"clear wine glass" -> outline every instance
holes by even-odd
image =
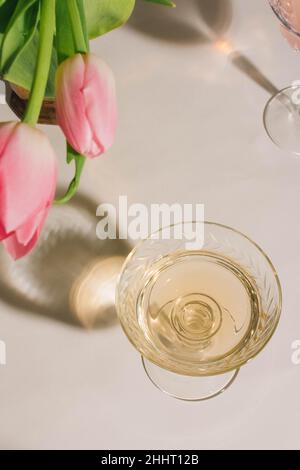
[[[143,365],[150,380],[161,390],[169,395],[183,400],[198,401],[214,397],[224,391],[235,379],[241,366],[261,351],[274,333],[281,313],[281,289],[278,277],[270,260],[258,246],[243,234],[226,226],[209,222],[204,222],[204,241],[201,248],[188,247],[186,234],[194,231],[196,222],[186,222],[162,229],[140,243],[127,258],[122,270],[117,289],[116,303],[119,319],[126,335],[142,356]],[[178,239],[173,233],[181,227],[182,239]]]
[[[295,154],[300,155],[300,81],[295,81],[294,84],[282,90],[273,96],[268,102],[265,108],[264,115],[264,125],[267,132],[272,141],[281,148]],[[295,50],[300,51],[300,4],[299,0],[268,0],[274,13],[280,22],[281,31],[283,35]]]

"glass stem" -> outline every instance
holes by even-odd
[[[51,62],[52,53],[53,39],[55,28],[55,0],[41,0],[40,38],[39,39],[38,55],[33,83],[28,103],[23,120],[24,122],[33,126],[38,122],[39,117],[45,94]]]

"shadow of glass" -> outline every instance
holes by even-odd
[[[231,0],[176,0],[176,8],[168,8],[141,1],[136,3],[136,7],[127,25],[139,32],[157,39],[184,45],[194,44],[198,45],[210,43],[214,45],[215,49],[227,56],[235,68],[272,95],[277,93],[278,89],[264,73],[249,59],[241,52],[234,47],[226,38],[226,33],[230,26],[232,19],[232,5]]]
[[[148,35],[160,40],[178,43],[184,45],[193,43],[198,44],[214,41],[223,35],[228,29],[230,25],[232,16],[231,0],[176,0],[176,8],[169,8],[140,1],[136,3],[136,6],[132,16],[127,24],[130,27],[141,33]]]
[[[125,258],[131,249],[127,242],[122,240],[99,240],[96,236],[96,226],[98,221],[95,214],[98,203],[82,195],[77,195],[72,202],[65,206],[55,206],[51,211],[38,245],[34,251],[26,257],[16,262],[11,260],[1,247],[0,254],[0,298],[20,311],[25,311],[45,316],[72,325],[83,326],[87,328],[112,326],[117,320],[114,304],[114,296],[118,273]]]
[[[266,91],[272,96],[278,93],[280,91],[263,72],[249,59],[245,55],[238,51],[233,51],[229,56],[230,59],[233,65],[241,72],[258,85]]]

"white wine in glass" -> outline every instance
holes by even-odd
[[[279,319],[281,308],[281,290],[277,275],[270,261],[260,248],[239,232],[221,225],[206,222],[203,249],[194,250],[186,249],[186,239],[163,239],[154,234],[135,248],[124,265],[117,291],[117,309],[122,326],[129,339],[142,355],[145,369],[149,377],[156,386],[170,395],[187,400],[201,400],[213,397],[225,390],[235,377],[239,368],[262,349],[274,332]],[[195,223],[189,222],[182,225]]]

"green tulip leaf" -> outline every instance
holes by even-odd
[[[135,6],[135,0],[84,0],[88,33],[90,39],[92,39],[102,35],[124,24],[129,18]]]
[[[0,67],[4,75],[8,70],[14,60],[16,60],[18,56],[22,51],[31,41],[36,30],[39,18],[40,6],[39,2],[36,0],[24,0],[18,3],[8,23],[1,44]]]
[[[39,0],[25,0],[21,1],[15,0],[6,0],[0,4],[0,55],[1,59],[0,76],[4,79],[29,91],[32,85],[36,63],[39,39],[38,21],[39,19]],[[53,49],[51,67],[46,92],[47,97],[54,97],[54,77],[57,64],[56,51]]]
[[[15,6],[17,2],[17,0],[15,1],[4,0],[0,0],[0,7],[6,3],[8,6],[9,2],[11,6],[12,4],[14,8]],[[15,5],[13,5],[14,3]]]
[[[14,12],[17,5],[18,0],[0,0],[0,52],[2,48],[2,44],[5,32],[6,32],[7,26]]]
[[[27,90],[30,90],[32,86],[36,63],[39,40],[39,33],[37,29],[30,43],[26,45],[18,56],[16,60],[14,60],[8,71],[2,76],[5,80],[10,82]],[[51,65],[46,89],[45,96],[52,99],[55,95],[55,74],[57,66],[57,56],[56,51],[53,47]]]
[[[58,58],[58,62],[60,63],[69,57],[76,53],[76,49],[74,41],[67,3],[66,1],[57,0],[56,5],[56,45]],[[81,24],[87,43],[88,39],[87,30],[84,9],[84,5],[83,0],[77,0],[77,4],[81,18]]]

